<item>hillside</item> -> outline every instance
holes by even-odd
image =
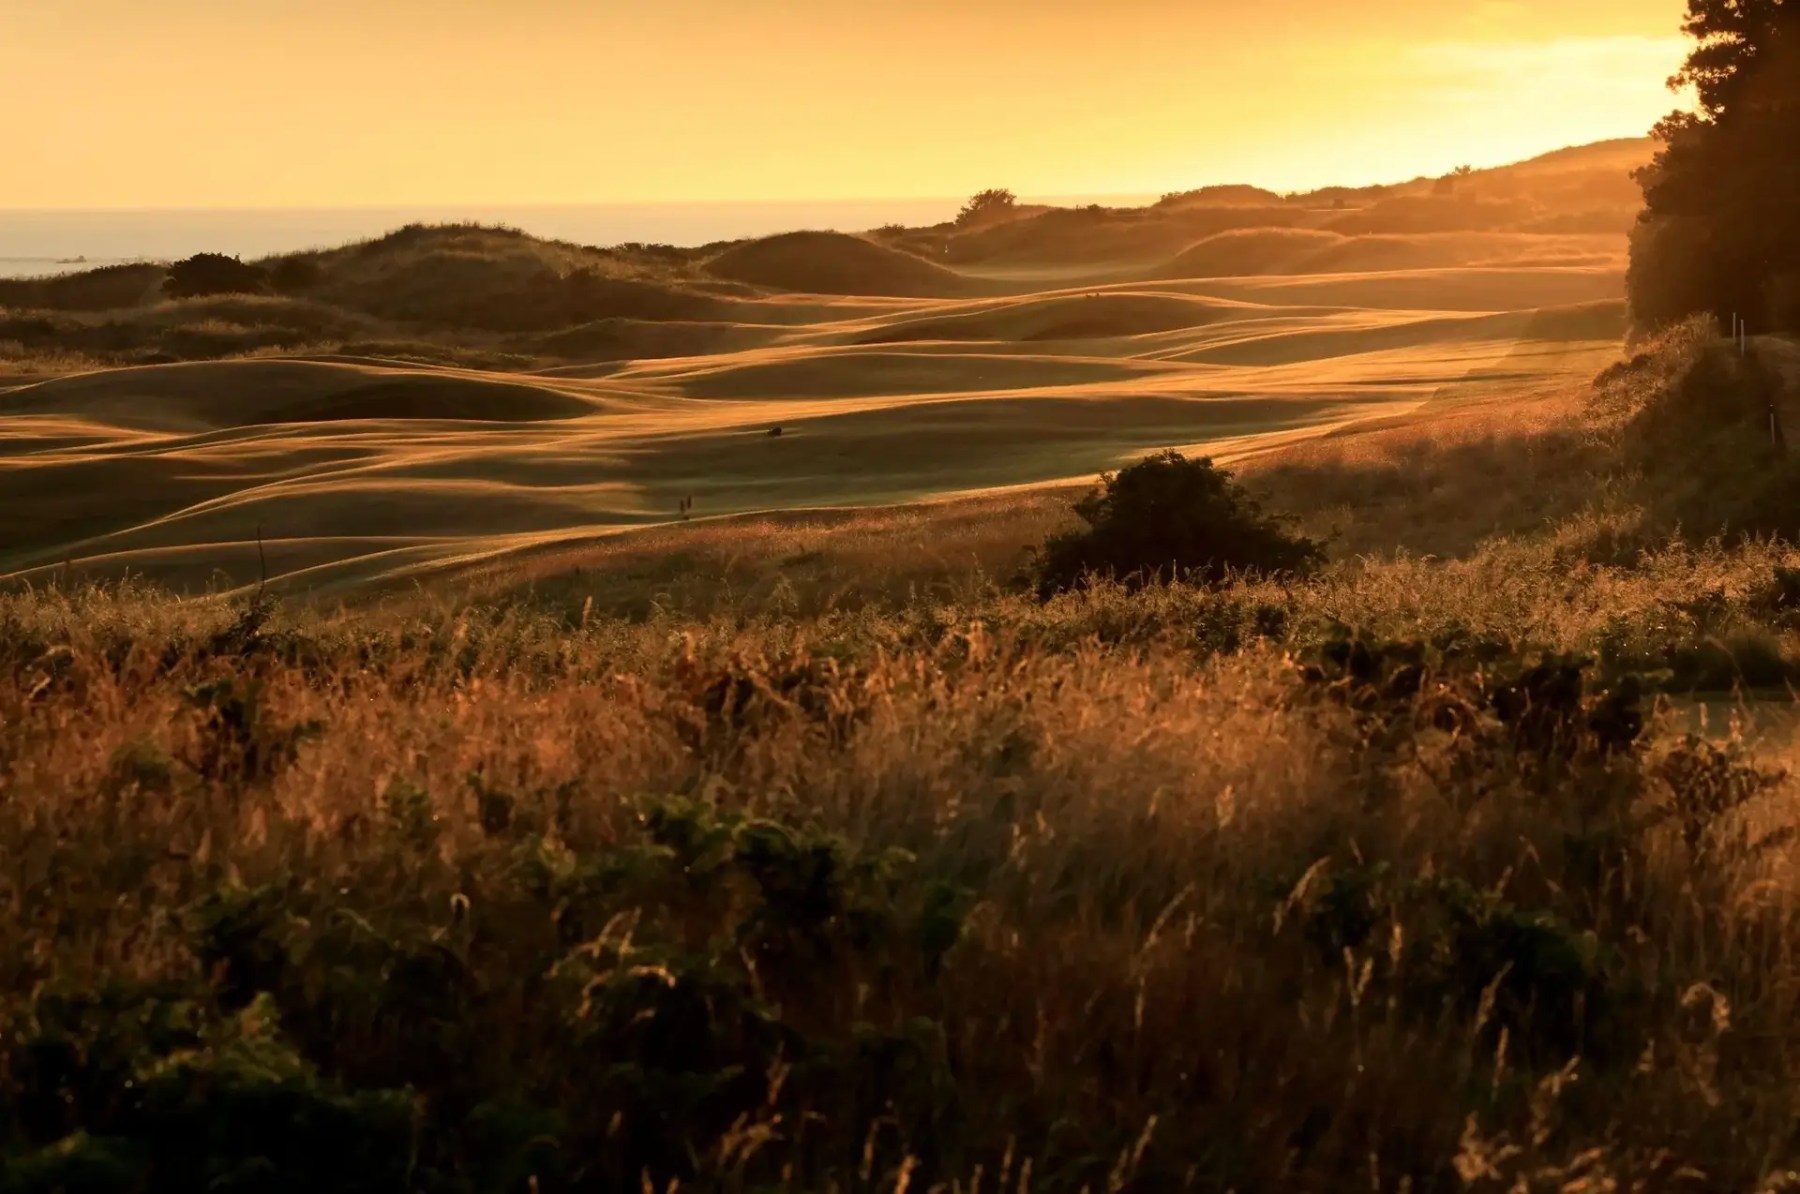
[[[1643,146],[1592,146],[1461,179],[1286,198],[1248,188],[1203,188],[1142,209],[1022,209],[979,226],[789,234],[702,248],[574,246],[489,226],[406,227],[367,242],[221,267],[242,292],[166,297],[172,267],[138,266],[0,284],[0,502],[38,512],[27,529],[0,545],[0,576],[37,580],[74,559],[97,574],[142,573],[179,585],[244,582],[252,562],[286,587],[359,589],[446,565],[691,518],[905,503],[1066,482],[1154,448],[1198,444],[1225,459],[1434,405],[1561,383],[1594,370],[1623,334],[1624,205],[1608,212],[1609,231],[1543,232],[1545,224],[1588,221]]]
[[[543,503],[630,502],[681,446],[716,469],[803,484],[872,429],[801,416],[794,438],[682,421],[823,381],[817,356],[759,357],[751,376],[698,359],[630,369],[649,403],[485,428],[406,421],[463,401],[443,377],[291,362],[202,363],[47,381],[5,426],[116,438],[5,457],[8,473],[46,470],[29,510],[74,535],[131,515],[82,497],[177,505],[143,523],[189,524],[242,504],[285,537],[309,511],[389,554],[352,602],[289,583],[193,597],[106,575],[85,556],[0,590],[0,866],[26,915],[0,916],[0,1016],[12,1036],[0,1074],[5,1182],[21,1192],[262,1189],[577,1194],[648,1190],[1045,1191],[1452,1189],[1781,1190],[1800,1104],[1795,1032],[1800,556],[1788,540],[1713,534],[1701,511],[1793,535],[1797,466],[1766,434],[1765,383],[1800,409],[1800,350],[1780,342],[1728,346],[1697,320],[1624,359],[1597,343],[1554,354],[1552,336],[1603,334],[1602,310],[1455,315],[1238,306],[1192,285],[1151,295],[959,303],[985,334],[1044,327],[1084,301],[1125,322],[1192,314],[1202,329],[1026,352],[998,341],[932,341],[942,367],[1012,385],[1054,364],[1064,372],[1004,416],[894,422],[846,470],[868,494],[900,458],[965,474],[1083,402],[1082,441],[1149,433],[1143,394],[1263,377],[1260,409],[1224,409],[1205,441],[1330,547],[1320,572],[1140,585],[1103,579],[1046,599],[1008,580],[1025,547],[1072,528],[1071,490],[1041,487],[881,508],[789,510],[601,533],[419,543],[445,512],[472,523],[532,488]],[[1295,442],[1267,433],[1276,382],[1382,395],[1371,413]],[[840,389],[937,366],[839,338]],[[1153,347],[1250,353],[1261,373],[1183,369]],[[1480,371],[1424,400],[1392,391],[1456,356]],[[314,393],[366,404],[370,386],[415,394],[307,427]],[[261,552],[221,519],[197,532],[228,570]],[[271,572],[331,554],[330,540],[268,539]],[[157,419],[123,433],[120,395]],[[264,425],[227,428],[234,393]],[[609,420],[639,421],[640,439],[606,438]],[[1511,355],[1470,359],[1484,337]]]
[[[789,325],[823,314],[791,296],[948,298],[1145,278],[1471,266],[1543,255],[1591,260],[1616,253],[1639,205],[1630,172],[1650,157],[1649,141],[1627,140],[1574,148],[1466,177],[1283,196],[1249,186],[1215,185],[1173,195],[1150,207],[1060,209],[1021,205],[1011,217],[966,228],[883,229],[864,236],[801,232],[693,249],[638,244],[600,248],[540,240],[511,229],[475,226],[407,227],[368,242],[256,261],[253,294],[167,299],[165,265],[120,266],[46,278],[0,280],[0,372],[163,362],[275,353],[332,353],[504,370],[672,355],[749,342],[737,329]],[[1594,241],[1531,242],[1530,237],[1593,237]]]
[[[947,297],[970,291],[971,280],[926,260],[854,236],[825,232],[796,232],[774,236],[731,247],[705,262],[705,270],[714,276],[769,289],[818,294],[915,297]]]

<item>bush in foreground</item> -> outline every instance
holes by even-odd
[[[1323,562],[1325,553],[1317,542],[1291,533],[1283,520],[1264,514],[1256,500],[1208,458],[1190,460],[1172,449],[1147,458],[1115,474],[1101,474],[1100,485],[1076,504],[1075,511],[1089,527],[1050,538],[1037,560],[1035,580],[1042,598],[1075,586],[1088,576],[1109,577],[1136,586],[1154,578],[1214,581],[1231,571],[1251,570],[1263,573],[1307,573]]]

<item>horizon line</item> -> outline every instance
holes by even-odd
[[[923,195],[830,198],[587,200],[429,200],[364,203],[187,204],[132,204],[120,205],[14,206],[0,205],[0,215],[32,213],[102,213],[344,211],[370,212],[410,210],[420,208],[496,208],[531,209],[733,207],[915,203],[964,203],[969,195]],[[1055,195],[1019,195],[1018,202],[1046,204],[1062,200],[1116,199],[1139,199],[1167,193],[1154,191],[1120,191],[1112,192],[1078,192]]]
[[[577,200],[458,200],[428,199],[363,203],[90,204],[13,206],[0,204],[0,216],[20,214],[218,212],[366,212],[403,211],[424,208],[511,208],[518,209],[764,207],[818,204],[962,203],[969,195],[934,194],[905,196],[805,197],[776,198]],[[1405,185],[1442,176],[1425,171],[1405,179],[1365,182],[1328,182],[1313,186],[1283,188],[1245,181],[1210,182],[1177,189],[1100,190],[1017,195],[1020,203],[1052,205],[1066,200],[1143,199],[1198,190],[1227,187],[1249,187],[1285,197],[1336,189],[1361,190]],[[1521,158],[1475,166],[1480,171],[1503,169],[1529,163],[1564,152],[1632,141],[1655,140],[1654,135],[1648,131],[1559,146]]]

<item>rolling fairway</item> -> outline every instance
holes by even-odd
[[[903,295],[811,294],[744,287],[697,320],[642,323],[624,319],[560,334],[576,362],[522,372],[425,365],[370,354],[189,362],[79,373],[0,389],[0,505],[33,512],[0,540],[0,576],[35,581],[73,563],[88,575],[142,574],[176,587],[233,586],[256,580],[260,534],[271,577],[290,587],[342,591],[674,521],[686,497],[696,517],[898,504],[1078,480],[1157,448],[1187,447],[1228,460],[1372,419],[1588,378],[1614,354],[1624,323],[1616,242],[1586,237],[1585,256],[1547,250],[1544,237],[1486,234],[1461,246],[1471,265],[1171,279],[1168,267],[1118,263],[1094,276],[1143,278],[1051,287],[962,266],[959,273],[911,257],[901,270],[868,243],[842,260],[812,261],[820,290],[895,289]],[[771,267],[787,285],[812,278],[777,239],[728,255],[732,274],[758,281],[752,267]],[[1389,247],[1397,263],[1454,256],[1455,245]],[[833,237],[800,246],[831,257]]]

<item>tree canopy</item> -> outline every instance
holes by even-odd
[[[1697,44],[1670,86],[1695,89],[1695,109],[1673,113],[1656,127],[1663,146],[1653,163],[1639,174],[1647,205],[1633,236],[1629,289],[1634,318],[1642,327],[1662,326],[1694,313],[1711,313],[1722,321],[1740,317],[1751,330],[1800,329],[1800,124],[1800,0],[1689,0],[1684,30]]]

